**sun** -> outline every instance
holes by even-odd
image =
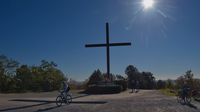
[[[153,7],[154,3],[154,0],[143,0],[142,3],[142,4],[145,9],[149,9],[149,8]]]

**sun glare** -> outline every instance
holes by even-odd
[[[154,0],[143,0],[142,2],[142,6],[143,5],[145,9],[149,9],[149,8],[153,7],[154,3]]]

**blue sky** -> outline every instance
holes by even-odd
[[[132,46],[128,47],[111,47],[111,72],[117,74],[123,74],[126,67],[130,64],[134,65],[141,71],[149,71],[155,74],[157,79],[176,78],[184,73],[189,69],[192,70],[196,77],[200,78],[200,51],[199,53],[200,45],[200,13],[199,0],[194,0],[190,1],[186,0],[156,0],[154,5],[151,9],[145,10],[141,4],[141,0],[0,0],[0,53],[17,60],[23,64],[38,65],[42,59],[56,62],[61,70],[70,77],[77,80],[85,80],[94,70],[98,68],[104,72],[106,72],[106,53],[105,48],[92,48],[88,49],[83,46],[87,43],[105,43],[105,23],[109,21],[110,27],[110,42],[132,42]]]

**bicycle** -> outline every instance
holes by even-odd
[[[59,91],[59,94],[56,99],[56,104],[57,106],[61,106],[63,103],[68,104],[70,104],[72,101],[72,95],[69,93],[66,94],[64,91]]]
[[[178,103],[185,104],[190,104],[190,103],[192,100],[192,93],[188,88],[185,94],[183,91],[179,91],[177,97],[177,99]]]

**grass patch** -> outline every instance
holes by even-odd
[[[168,89],[160,89],[161,93],[162,93],[167,96],[176,96],[176,92],[174,90]]]

